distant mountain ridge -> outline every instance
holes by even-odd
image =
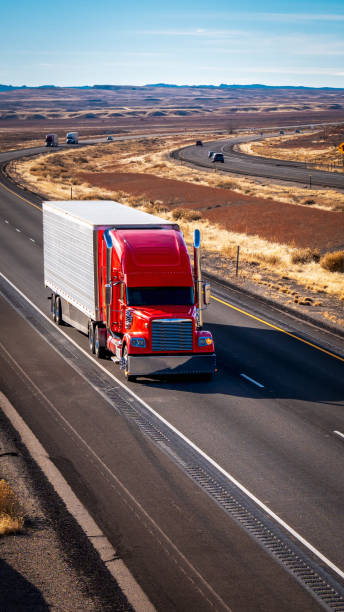
[[[341,90],[344,88],[332,87],[317,87],[285,85],[280,85],[276,86],[261,84],[248,84],[244,85],[240,84],[230,84],[210,85],[181,85],[161,83],[157,83],[153,84],[147,84],[142,86],[130,85],[121,85],[101,84],[78,86],[70,86],[68,87],[52,85],[29,86],[25,85],[17,86],[0,84],[0,92],[17,90],[20,89],[96,89],[111,90],[128,89],[137,90],[147,88],[171,88],[206,89],[270,89],[274,90],[278,89],[315,90]]]

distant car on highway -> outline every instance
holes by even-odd
[[[79,133],[77,132],[68,132],[66,135],[66,144],[78,144]]]
[[[280,135],[284,135],[284,130],[280,130]]]
[[[301,130],[297,129],[296,128],[295,133],[300,133],[300,131]]]
[[[107,141],[113,141],[113,138],[110,134],[107,138]]]
[[[214,151],[209,151],[208,154],[208,158],[210,158],[211,159],[215,153]]]
[[[214,153],[213,157],[211,159],[212,162],[220,162],[224,163],[224,155],[221,153]]]
[[[203,142],[201,140],[197,140],[196,142],[196,146],[203,146]]]

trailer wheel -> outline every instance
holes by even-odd
[[[62,307],[61,300],[59,296],[57,296],[55,300],[54,316],[54,320],[58,326],[63,324],[62,315]]]
[[[55,294],[52,295],[51,304],[51,311],[53,320],[56,324],[56,298]]]
[[[94,341],[94,345],[95,349],[94,351],[98,359],[99,358],[104,358],[106,352],[105,348],[101,346],[99,336],[99,327],[97,324],[95,328]]]
[[[123,352],[123,356],[124,370],[125,376],[128,382],[133,382],[136,380],[136,376],[128,374],[128,351],[127,346],[125,346]]]
[[[95,342],[94,331],[94,327],[92,322],[90,322],[88,326],[89,345],[89,350],[90,348],[91,353],[95,354]]]

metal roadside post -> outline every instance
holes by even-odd
[[[309,186],[310,190],[312,186],[312,177],[313,176],[309,175]]]
[[[70,189],[71,193],[70,199],[72,200],[73,198],[73,196],[72,185]]]
[[[238,277],[239,263],[239,258],[240,246],[237,246],[237,250],[236,263],[236,277]]]

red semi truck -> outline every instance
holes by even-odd
[[[208,380],[215,371],[216,361],[212,334],[202,329],[203,310],[210,301],[210,286],[201,279],[199,248],[199,231],[196,229],[194,249],[195,263],[193,271],[182,233],[177,224],[111,201],[71,201],[43,202],[44,274],[45,286],[51,289],[51,311],[57,325],[65,322],[88,334],[90,350],[100,358],[109,355],[122,367],[128,380],[133,380],[138,376],[156,376],[176,374],[197,375]]]

